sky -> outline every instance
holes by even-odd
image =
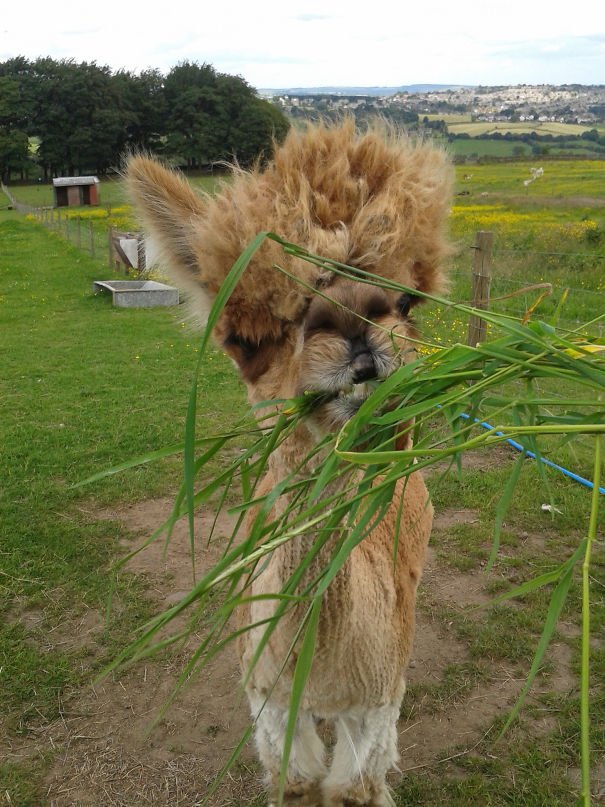
[[[0,62],[20,54],[32,59],[41,56],[87,61],[138,72],[155,67],[166,73],[174,65],[185,60],[210,63],[218,72],[239,75],[256,88],[331,86],[396,86],[423,83],[482,85],[540,84],[605,84],[605,4],[600,0],[582,0],[575,13],[572,4],[540,0],[407,0],[375,0],[363,3],[352,0],[235,0],[193,3],[189,0],[170,0],[162,3],[107,0],[100,2],[29,0],[2,0],[0,19]]]

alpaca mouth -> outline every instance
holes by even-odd
[[[358,384],[348,384],[337,390],[309,393],[313,399],[310,411],[321,418],[326,417],[333,427],[337,427],[343,424],[355,415],[364,402],[370,397],[375,387],[376,383],[363,382]]]
[[[352,401],[358,401],[361,403],[370,397],[375,387],[367,382],[361,382],[357,384],[352,384],[340,390],[337,397]]]
[[[341,400],[353,403],[357,401],[360,406],[371,394],[375,386],[366,381],[356,384],[352,383],[344,386],[332,392],[318,393],[318,404],[325,404],[337,400]]]

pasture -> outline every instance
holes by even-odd
[[[24,184],[13,186],[11,190],[19,202],[36,207],[49,207],[53,205],[53,188],[51,183],[38,183],[34,184]],[[98,209],[118,208],[126,206],[128,202],[123,191],[121,181],[116,178],[104,178],[101,182],[99,194],[100,205]],[[220,179],[220,174],[214,176],[202,175],[191,177],[191,181],[202,190],[211,192],[215,185]],[[80,212],[88,210],[92,208],[81,208]]]
[[[246,714],[237,690],[237,670],[230,652],[190,684],[147,737],[147,732],[180,672],[188,647],[178,647],[97,682],[95,678],[151,614],[168,606],[192,584],[185,530],[178,532],[165,554],[157,542],[118,568],[114,563],[146,539],[167,515],[182,472],[178,453],[78,488],[73,485],[92,474],[182,441],[186,406],[200,339],[179,310],[114,310],[105,298],[92,296],[91,280],[109,276],[101,255],[93,259],[14,210],[0,214],[0,308],[3,325],[3,433],[0,445],[5,482],[0,493],[0,731],[0,804],[57,807],[94,804],[179,807],[199,803],[244,731]],[[489,605],[490,598],[562,563],[585,533],[591,501],[587,489],[553,470],[547,472],[550,493],[544,489],[534,462],[527,461],[502,531],[500,556],[492,571],[485,571],[496,507],[517,452],[505,446],[466,455],[461,475],[439,468],[428,480],[437,515],[430,559],[422,585],[416,647],[400,724],[401,771],[393,780],[397,807],[477,804],[498,807],[567,807],[578,802],[579,742],[580,584],[574,579],[554,640],[521,717],[500,741],[496,735],[521,688],[542,629],[550,591],[543,588],[507,604]],[[458,167],[452,230],[459,247],[453,263],[451,299],[469,300],[473,237],[478,228],[496,232],[493,291],[495,308],[520,316],[532,306],[539,293],[522,289],[546,281],[554,288],[535,316],[558,316],[561,327],[572,330],[602,314],[605,285],[605,193],[602,162],[544,163],[544,175],[527,187],[528,163]],[[605,555],[602,531],[592,560],[592,803],[605,801],[605,644]],[[248,411],[242,388],[221,352],[212,350],[204,359],[199,387],[199,435],[227,431]],[[246,750],[211,804],[259,807],[264,804],[255,757]],[[464,340],[467,325],[454,310],[432,306],[417,315],[428,346]],[[95,228],[136,226],[117,181],[101,185],[102,208],[72,212],[92,219]],[[548,457],[584,475],[590,475],[590,444],[549,441]],[[48,186],[13,188],[18,199],[29,204],[50,204]],[[198,516],[201,535],[207,533],[216,501]],[[201,543],[198,562],[208,564],[217,548]],[[557,508],[552,514],[541,509],[551,496]],[[565,288],[571,288],[566,302],[557,310]]]
[[[520,122],[500,121],[478,121],[448,122],[448,131],[452,134],[467,134],[471,137],[477,137],[481,135],[492,134],[498,132],[502,134],[530,134],[534,132],[539,135],[570,136],[576,136],[590,130],[591,127],[576,124],[534,120]]]
[[[580,138],[583,133],[595,128],[601,135],[604,127],[600,124],[587,126],[579,124],[563,123],[548,121],[473,121],[470,114],[444,113],[424,115],[430,122],[443,121],[446,125],[447,133],[454,137],[449,142],[448,147],[456,158],[461,159],[471,158],[478,159],[528,157],[537,150],[552,156],[564,155],[568,159],[572,157],[579,159],[583,157],[592,158],[602,156],[601,148],[588,141]],[[530,142],[504,139],[508,134],[516,137],[531,136]],[[484,139],[482,138],[496,135],[496,139]],[[551,141],[546,137],[563,138]]]
[[[532,154],[531,146],[527,144],[517,142],[502,140],[482,140],[474,138],[457,139],[450,142],[448,147],[455,158],[481,157],[482,158],[499,158],[527,157]]]

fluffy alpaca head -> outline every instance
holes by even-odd
[[[269,164],[250,173],[238,171],[216,196],[201,198],[182,177],[146,157],[132,157],[126,174],[130,193],[166,265],[172,268],[177,283],[192,291],[201,311],[207,311],[235,260],[259,231],[271,231],[321,256],[365,270],[426,293],[442,291],[445,281],[443,265],[451,251],[445,232],[451,193],[451,167],[442,151],[381,130],[358,134],[350,121],[338,126],[308,126],[303,132],[292,130]],[[328,276],[324,269],[284,253],[276,242],[266,240],[254,257],[229,300],[215,330],[215,336],[239,366],[254,401],[294,392],[301,383],[292,377],[292,363],[303,345],[313,342],[308,321],[326,306],[339,311],[351,303],[368,319],[373,319],[370,301],[384,298],[380,316],[397,318],[388,327],[400,327],[407,316],[393,295],[361,284]],[[334,315],[340,332],[352,326],[353,320]],[[333,302],[315,298],[312,288],[322,289]],[[274,269],[277,263],[293,277]]]

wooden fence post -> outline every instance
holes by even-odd
[[[89,221],[89,237],[90,251],[91,257],[95,258],[95,251],[94,234],[93,225],[92,221]]]
[[[494,233],[486,231],[478,231],[476,235],[476,241],[473,248],[474,252],[472,271],[472,306],[486,311],[489,307],[491,276],[491,263],[494,240]],[[486,339],[487,323],[477,315],[471,315],[468,328],[467,344],[473,347]]]
[[[108,234],[108,249],[109,247],[108,265],[113,269],[113,227],[109,225]]]

